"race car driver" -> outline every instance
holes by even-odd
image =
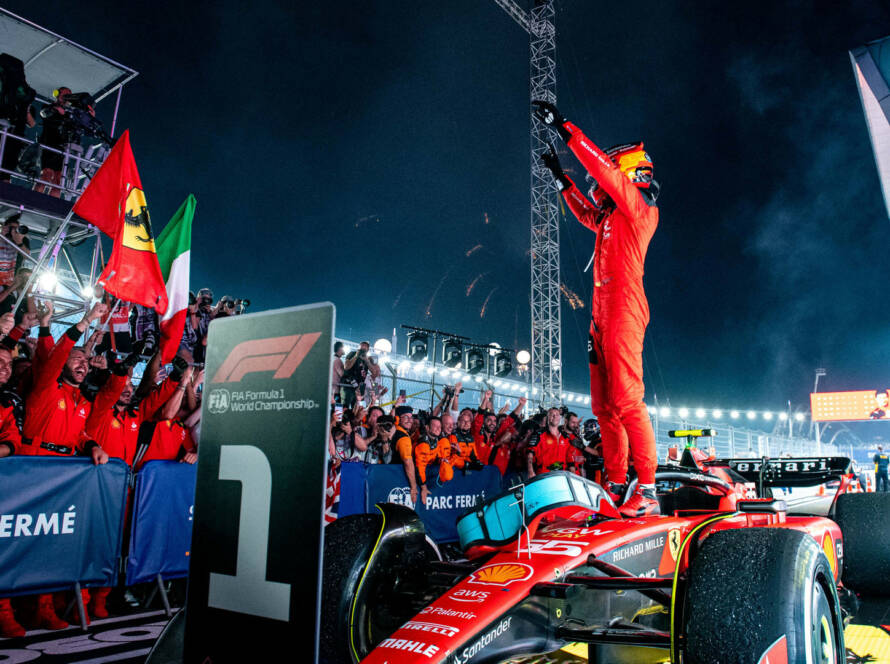
[[[632,455],[639,482],[637,489],[619,510],[625,517],[632,517],[659,513],[659,506],[655,494],[654,479],[657,462],[654,433],[643,398],[642,361],[643,342],[649,311],[642,280],[646,251],[658,223],[658,209],[655,204],[659,186],[653,178],[653,164],[641,143],[621,145],[604,152],[562,116],[554,105],[544,101],[533,101],[536,117],[559,134],[595,181],[589,201],[563,171],[554,149],[541,155],[542,162],[552,173],[567,204],[582,224],[597,234],[593,272],[592,318],[589,333],[589,355],[592,409],[601,426],[608,492],[618,500],[627,481],[628,451]]]

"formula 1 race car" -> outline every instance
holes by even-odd
[[[599,484],[561,470],[540,475],[469,510],[457,522],[462,555],[444,561],[413,510],[394,504],[377,504],[377,513],[347,516],[326,527],[320,651],[322,662],[382,664],[499,662],[534,653],[551,653],[571,644],[586,644],[589,662],[681,662],[820,663],[845,662],[844,621],[855,593],[890,595],[890,494],[851,493],[850,459],[838,457],[703,460],[689,445],[677,466],[659,466],[656,478],[662,515],[624,520]],[[815,486],[839,479],[836,494],[802,502],[802,507],[770,496],[781,487]]]

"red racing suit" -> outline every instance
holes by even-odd
[[[574,125],[566,122],[564,126],[571,134],[568,146],[610,199],[604,210],[590,202],[574,184],[564,190],[563,195],[569,207],[582,224],[597,234],[593,264],[592,318],[589,333],[589,356],[592,410],[601,427],[605,468],[608,480],[621,485],[626,481],[629,448],[640,484],[653,484],[657,462],[654,434],[644,399],[642,351],[645,329],[649,320],[649,309],[643,286],[644,262],[648,246],[658,223],[658,208],[619,169],[615,164]]]

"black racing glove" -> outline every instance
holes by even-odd
[[[572,437],[569,442],[572,446],[581,451],[584,451],[586,447],[582,440],[576,437]]]
[[[557,190],[562,191],[570,187],[572,183],[564,173],[553,145],[549,143],[549,150],[543,153],[539,157],[545,167],[549,169],[555,179]]]
[[[182,378],[184,371],[189,365],[188,361],[182,357],[177,355],[172,360],[173,369],[170,374],[170,378],[175,382],[179,382]]]
[[[556,106],[548,102],[540,100],[534,100],[531,104],[535,107],[534,114],[540,121],[554,129],[564,141],[568,142],[571,137],[570,133],[564,126],[567,121],[559,112]]]
[[[133,344],[132,350],[121,362],[116,362],[115,352],[109,350],[108,357],[108,364],[109,368],[115,375],[122,376],[128,374],[130,370],[141,360],[141,353],[144,345],[142,341],[138,341]]]

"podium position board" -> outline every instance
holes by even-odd
[[[260,661],[271,652],[291,652],[298,643],[301,657],[316,656],[320,594],[326,453],[334,315],[334,305],[325,303],[213,320],[209,330],[187,606],[184,663],[209,664]]]

